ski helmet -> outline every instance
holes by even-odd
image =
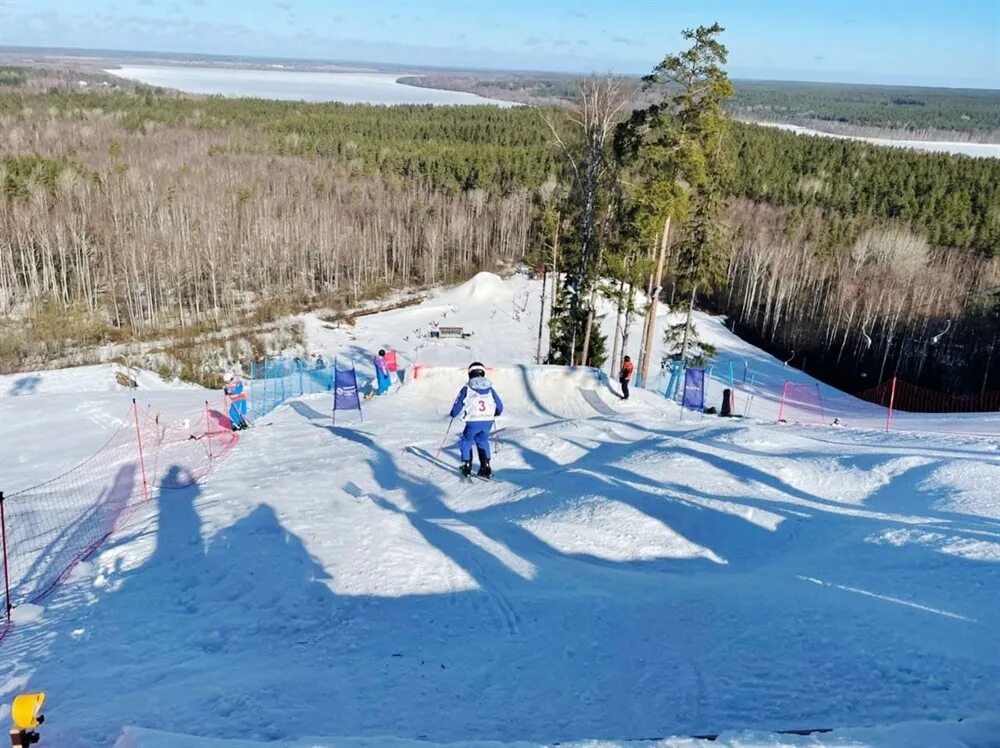
[[[385,356],[386,354],[385,350],[384,349],[380,349],[378,352],[378,355],[381,356]]]
[[[228,384],[234,380],[234,374],[231,372],[226,372],[223,376],[223,381]]]
[[[468,368],[468,375],[470,379],[478,377],[484,377],[486,373],[484,365],[479,362],[473,362]]]

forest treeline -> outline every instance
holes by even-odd
[[[86,320],[91,341],[145,336],[179,325],[223,326],[267,304],[277,313],[319,305],[346,305],[387,288],[452,280],[477,269],[535,259],[548,235],[544,213],[565,178],[541,109],[478,107],[378,107],[173,96],[147,90],[25,93],[6,85],[0,95],[0,308],[7,322],[0,357],[8,370],[33,353],[32,329],[56,329],[51,320]],[[996,256],[1000,253],[1000,161],[880,149],[863,143],[804,137],[734,122],[732,132],[735,166],[724,181],[729,250],[725,285],[706,300],[771,349],[809,357],[807,367],[835,364],[852,386],[889,371],[957,392],[996,386],[996,322],[988,286],[999,285]],[[665,299],[679,270],[665,267]],[[926,342],[948,323],[951,329],[939,345]],[[976,372],[963,372],[966,358],[976,362]]]
[[[962,133],[988,133],[1000,137],[1000,91],[985,89],[963,89],[799,82],[761,81],[739,81],[736,85],[736,93],[728,107],[729,111],[759,119],[785,122],[812,121],[857,125],[917,132],[928,130],[950,131]]]
[[[961,89],[806,82],[735,80],[734,95],[725,105],[726,109],[739,117],[753,120],[797,123],[846,134],[884,135],[885,130],[897,130],[907,135],[945,136],[949,139],[994,142],[1000,141],[1000,91],[984,89]],[[453,74],[434,72],[426,75],[402,78],[407,85],[465,91],[487,97],[539,105],[572,101],[576,94],[580,78],[564,74]],[[635,102],[639,107],[647,103],[639,90]]]
[[[126,133],[153,133],[162,126],[224,134],[213,142],[208,155],[245,154],[332,159],[355,175],[378,175],[412,181],[452,193],[473,189],[509,192],[537,189],[557,172],[557,158],[542,120],[544,110],[525,108],[403,106],[385,107],[212,98],[198,99],[147,94],[55,92],[35,95],[0,95],[0,117],[26,121],[36,117],[85,122],[111,120]],[[836,217],[869,216],[905,225],[927,236],[933,244],[972,249],[989,256],[1000,250],[1000,159],[973,159],[889,149],[851,141],[800,136],[770,128],[734,123],[737,172],[725,186],[730,195],[788,206],[816,206],[830,211],[834,219],[829,242],[844,243],[848,222],[837,222]],[[35,153],[51,157],[53,148],[25,149],[16,132],[10,133],[4,153]]]

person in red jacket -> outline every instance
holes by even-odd
[[[619,375],[619,380],[622,390],[622,399],[627,400],[629,399],[629,383],[632,377],[634,367],[629,356],[626,355]]]

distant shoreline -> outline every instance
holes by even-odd
[[[779,129],[799,135],[852,140],[885,147],[905,148],[932,153],[946,153],[954,155],[962,155],[979,158],[1000,158],[1000,143],[959,142],[931,140],[917,140],[905,138],[879,137],[833,133],[804,127],[795,124],[771,121],[740,120],[752,124]]]

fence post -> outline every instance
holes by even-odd
[[[149,501],[148,484],[144,462],[143,445],[142,446],[141,431],[139,425],[138,413],[136,400],[133,397],[133,409],[136,431],[140,465],[142,477],[144,501]]]
[[[267,357],[265,354],[263,361],[263,372],[262,377],[263,391],[264,389],[261,405],[261,411],[254,413],[258,417],[262,416],[267,410],[267,394],[268,390],[267,381]]]
[[[4,492],[0,491],[0,533],[2,533],[2,544],[4,575],[5,606],[6,620],[10,623],[12,606],[10,597],[7,544],[6,533],[5,508]]]
[[[893,377],[891,384],[890,399],[887,415],[885,430],[887,433],[890,431],[893,412],[897,381],[897,377]]]
[[[787,381],[784,383],[782,395],[779,408],[778,420],[779,424],[783,419],[783,410],[785,402],[786,397],[787,389],[789,383]]]

